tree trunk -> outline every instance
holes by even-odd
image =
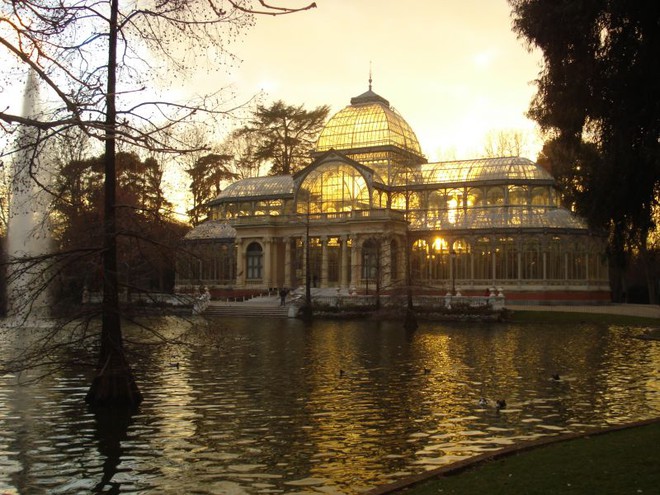
[[[127,406],[136,406],[141,402],[142,398],[124,354],[118,293],[115,196],[116,198],[116,69],[118,0],[112,0],[109,28],[109,56],[108,60],[105,159],[103,280],[102,324],[100,352],[96,375],[86,397],[86,402],[91,405],[102,406],[118,405]]]
[[[647,243],[648,236],[645,236],[643,240],[640,242],[639,255],[646,281],[648,294],[648,304],[657,304],[656,285],[656,281],[652,272],[654,266],[651,253],[648,252]]]
[[[311,285],[312,279],[311,275],[310,258],[310,203],[308,197],[307,204],[306,226],[305,243],[305,250],[304,254],[305,258],[305,303],[301,310],[302,315],[302,319],[308,322],[313,319],[313,311],[312,304]]]
[[[135,381],[131,370],[125,359],[123,351],[119,348],[115,348],[106,353],[106,359],[104,365],[99,367],[88,392],[85,399],[87,403],[93,406],[120,406],[135,407],[139,405],[142,400],[142,396]],[[105,341],[107,337],[101,337]],[[105,354],[102,350],[101,355]]]
[[[628,295],[626,288],[627,284],[625,279],[627,266],[626,259],[625,246],[623,230],[618,223],[614,223],[610,235],[608,259],[609,261],[610,283],[613,302],[627,302]]]

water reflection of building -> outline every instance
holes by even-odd
[[[313,286],[364,289],[378,285],[385,293],[406,284],[406,246],[410,246],[411,284],[441,293],[455,286],[465,295],[481,295],[489,287],[502,287],[508,299],[535,301],[609,301],[608,275],[602,240],[589,231],[584,221],[561,206],[552,175],[526,158],[511,157],[428,163],[410,126],[385,100],[370,89],[332,117],[320,135],[310,165],[293,175],[251,178],[232,183],[213,201],[210,219],[193,229],[186,237],[189,251],[197,255],[178,263],[178,288],[205,285],[212,289],[257,290],[304,285],[307,269]],[[304,251],[308,239],[309,258]]]

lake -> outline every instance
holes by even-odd
[[[398,322],[348,321],[316,321],[310,326],[298,320],[245,318],[208,320],[165,317],[147,323],[169,337],[185,330],[184,345],[143,347],[130,358],[145,400],[135,415],[92,413],[83,401],[90,382],[90,372],[79,368],[54,370],[47,378],[33,382],[29,373],[0,377],[0,492],[27,494],[119,493],[216,494],[269,493],[356,493],[417,473],[522,441],[660,416],[660,342],[638,339],[643,329],[601,324],[423,323],[415,333],[407,333]],[[14,352],[10,337],[0,341],[0,353]],[[506,400],[505,409],[495,408],[495,400]],[[124,331],[129,338],[138,331],[127,326]]]

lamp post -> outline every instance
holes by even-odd
[[[456,253],[452,248],[450,252],[450,263],[451,276],[452,288],[451,295],[453,296],[456,294],[455,289],[455,265]]]
[[[306,217],[305,234],[305,249],[304,253],[305,259],[305,297],[306,317],[311,313],[311,306],[312,302],[311,291],[311,280],[310,253],[310,205],[308,200],[307,205]]]

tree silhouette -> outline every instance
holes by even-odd
[[[250,178],[259,176],[260,168],[259,160],[255,156],[257,146],[258,138],[254,133],[245,132],[244,128],[240,128],[234,130],[225,140],[220,147],[222,153],[231,156],[231,162],[228,168],[241,179]]]
[[[609,232],[609,249],[617,271],[624,271],[627,255],[648,250],[651,232],[656,228],[654,216],[660,183],[660,68],[657,61],[660,57],[660,38],[657,33],[660,20],[660,3],[654,2],[550,0],[508,0],[513,9],[514,30],[532,46],[543,52],[544,65],[537,81],[537,92],[529,112],[552,142],[545,154],[547,158],[561,156],[570,160],[551,164],[556,171],[566,177],[559,177],[560,183],[580,184],[581,189],[574,199],[577,210],[586,216],[591,226]],[[620,284],[614,287],[615,298],[621,296]]]
[[[207,217],[210,209],[208,202],[215,198],[221,191],[221,182],[238,178],[237,174],[230,171],[229,166],[232,159],[232,155],[224,154],[211,153],[206,155],[199,157],[191,168],[185,169],[191,180],[191,188],[193,199],[193,207],[190,213],[191,223],[196,226]]]
[[[322,106],[310,111],[304,109],[302,105],[298,106],[287,105],[281,101],[277,101],[269,107],[258,105],[248,126],[244,128],[241,132],[255,135],[257,142],[254,157],[257,162],[271,162],[270,175],[295,173],[308,163],[310,153],[323,126],[329,111],[329,106]]]
[[[495,130],[488,132],[485,138],[485,144],[483,152],[483,156],[489,158],[512,156],[524,156],[527,141],[527,137],[523,131],[518,129],[509,129],[505,130]]]
[[[70,5],[28,0],[2,3],[0,45],[14,61],[7,74],[31,70],[58,103],[45,108],[39,115],[18,115],[0,110],[0,121],[5,132],[13,134],[21,127],[29,127],[37,130],[33,144],[18,143],[14,149],[2,152],[4,156],[61,136],[70,129],[77,128],[88,137],[96,139],[104,146],[104,199],[102,261],[103,287],[102,320],[97,372],[86,398],[91,405],[122,404],[136,406],[142,399],[125,356],[118,299],[117,255],[117,175],[116,160],[118,144],[136,146],[154,151],[175,151],[168,139],[172,129],[203,113],[210,115],[222,113],[210,97],[189,103],[157,101],[144,94],[143,89],[157,80],[167,81],[170,70],[184,72],[192,55],[205,56],[210,46],[223,51],[227,34],[244,29],[258,14],[281,15],[316,7],[313,3],[298,9],[272,6],[261,0],[256,10],[234,0],[199,2],[180,1],[120,4],[120,0],[82,1]],[[183,53],[179,48],[183,41],[190,48]]]

